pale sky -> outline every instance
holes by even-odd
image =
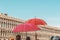
[[[0,13],[6,13],[10,16],[11,16],[22,19],[23,20],[27,20],[31,18],[34,18],[36,16],[38,18],[40,18],[46,21],[48,25],[59,27],[60,27],[60,0],[0,0]]]

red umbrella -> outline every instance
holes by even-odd
[[[13,29],[13,32],[23,32],[34,31],[40,30],[40,28],[39,28],[35,25],[34,24],[24,23],[25,24],[21,24],[17,26],[15,26],[17,27]],[[36,40],[37,40],[37,35],[36,37],[35,35]],[[36,33],[34,34],[36,35]],[[26,34],[27,36],[27,33]]]
[[[40,30],[40,28],[39,28],[35,25],[34,24],[24,23],[25,24],[21,24],[17,26],[15,26],[17,27],[13,29],[13,32],[24,32],[33,31]]]
[[[29,23],[37,25],[47,25],[47,24],[44,20],[36,18],[32,18],[34,19],[31,19],[25,22],[28,23]]]

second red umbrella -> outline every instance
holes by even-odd
[[[39,28],[35,25],[34,24],[24,23],[25,24],[21,24],[17,26],[15,26],[17,27],[13,29],[13,32],[26,32],[26,36],[27,36],[27,32],[32,31],[36,31],[41,29]],[[37,40],[37,35],[36,37],[35,35],[35,39]],[[36,35],[36,32],[35,34]]]
[[[25,23],[23,24],[17,25],[13,30],[13,32],[24,32],[35,31],[40,30],[40,28],[39,28],[35,25],[33,24]]]

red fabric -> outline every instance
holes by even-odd
[[[27,23],[23,23],[25,24],[21,24],[17,26],[15,26],[17,27],[13,29],[13,32],[24,32],[33,31],[40,30],[40,28],[39,28],[35,25]]]
[[[28,23],[29,23],[37,25],[47,25],[47,24],[44,20],[36,18],[32,19],[29,20],[25,22]]]

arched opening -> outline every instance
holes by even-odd
[[[16,38],[16,40],[21,40],[21,36],[19,35],[17,35]]]
[[[26,37],[26,40],[30,40],[30,37]]]

